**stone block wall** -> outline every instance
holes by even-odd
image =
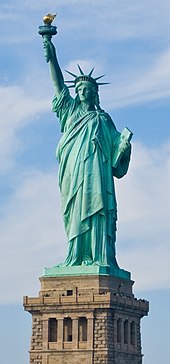
[[[41,279],[42,287],[38,297],[24,297],[24,309],[32,314],[32,332],[30,354],[30,364],[138,364],[142,364],[141,341],[140,322],[142,317],[148,313],[148,302],[144,300],[137,300],[132,293],[132,281],[128,281],[115,277],[85,277],[65,277],[44,277]]]
[[[42,364],[42,357],[43,339],[43,332],[42,315],[37,314],[33,314],[32,319],[32,329],[31,344],[30,353],[31,351],[30,360],[30,364]]]

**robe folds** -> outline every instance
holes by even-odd
[[[113,177],[121,178],[127,173],[130,157],[130,148],[128,153],[122,156],[118,164],[115,169],[113,163],[115,151],[118,146],[118,142],[120,135],[115,126],[110,116],[102,110],[84,111],[78,98],[73,99],[70,95],[68,88],[65,86],[59,96],[53,98],[53,109],[60,121],[61,126],[61,130],[63,134],[57,148],[57,158],[59,162],[59,185],[61,193],[62,209],[64,224],[68,239],[68,253],[63,265],[75,265],[90,264],[109,266],[116,266],[115,250],[117,209],[114,182]]]

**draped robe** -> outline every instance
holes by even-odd
[[[57,158],[59,162],[59,185],[61,193],[62,210],[65,228],[68,239],[68,253],[63,265],[74,265],[91,264],[117,267],[115,253],[116,228],[117,210],[114,183],[113,177],[121,178],[127,173],[130,157],[130,148],[128,153],[122,156],[115,169],[113,161],[115,150],[118,146],[118,142],[120,134],[116,129],[111,117],[105,112],[101,110],[85,111],[82,109],[80,101],[71,97],[66,85],[58,97],[55,96],[53,102],[53,109],[60,121],[61,126],[61,130],[63,134],[57,148]]]

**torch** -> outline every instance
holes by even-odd
[[[38,33],[43,37],[44,41],[51,41],[52,37],[52,36],[57,34],[57,27],[52,25],[52,23],[56,16],[56,14],[48,14],[43,17],[43,19],[44,25],[40,26],[39,25],[39,29]],[[48,53],[47,55],[46,47],[45,50],[45,57],[47,62],[49,62]]]

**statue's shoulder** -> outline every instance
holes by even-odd
[[[102,117],[107,121],[108,125],[111,125],[113,129],[117,130],[116,129],[116,127],[114,122],[111,116],[105,111],[101,109],[100,112],[100,116]]]
[[[62,90],[59,95],[54,95],[54,97],[52,103],[53,106],[52,109],[55,113],[56,112],[60,110],[64,110],[63,111],[67,110],[67,111],[71,108],[72,110],[75,106],[75,100],[70,94],[68,87],[65,84]]]

